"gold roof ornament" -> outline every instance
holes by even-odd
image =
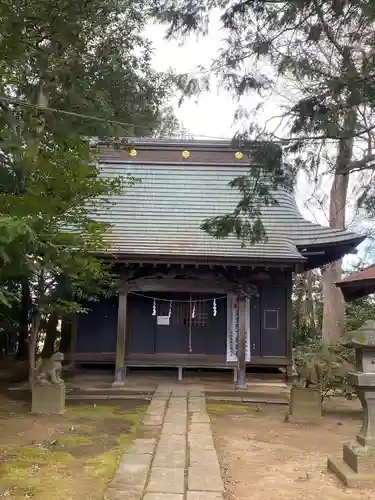
[[[182,152],[182,156],[185,160],[186,159],[190,157],[190,152],[186,150]]]
[[[235,158],[238,160],[242,160],[243,158],[243,153],[239,151],[235,153]]]
[[[137,155],[137,150],[133,148],[132,147],[129,151],[129,155],[132,157],[136,157]]]

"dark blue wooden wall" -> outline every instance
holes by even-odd
[[[128,345],[127,352],[131,354],[176,353],[189,354],[189,327],[183,324],[167,326],[157,325],[156,316],[152,316],[153,300],[129,293],[128,299],[127,314]],[[287,327],[286,323],[287,305],[287,286],[261,286],[259,296],[250,298],[251,356],[285,356],[287,352]],[[80,314],[78,320],[77,353],[116,352],[117,317],[118,297],[113,297],[84,305],[89,311],[85,314]],[[193,354],[226,355],[227,303],[226,299],[217,300],[217,316],[212,315],[212,301],[207,306],[208,323],[204,327],[192,326],[191,346]],[[154,297],[178,300],[187,300],[188,294],[168,293],[149,293]],[[168,314],[169,303],[158,301],[158,314]]]
[[[82,306],[89,311],[86,313],[81,313],[78,317],[77,340],[77,353],[85,352],[87,353],[116,352],[117,321],[118,303],[118,297],[112,297],[110,298],[103,298],[97,302],[88,302]]]
[[[286,356],[287,352],[287,324],[286,320],[287,306],[287,288],[282,286],[262,286],[260,290],[259,296],[252,296],[250,303],[250,320],[251,342],[251,355],[264,357],[269,356]]]
[[[152,315],[153,301],[150,299],[130,294],[128,300],[128,325],[130,336],[130,353],[135,354],[170,353],[189,354],[189,328],[188,323],[179,322],[168,326],[157,325],[157,317]],[[207,319],[207,325],[201,326],[191,325],[191,354],[205,354],[218,355],[226,353],[226,319],[227,303],[226,299],[217,300],[217,315],[213,317],[212,301],[206,303]],[[172,299],[176,301],[189,301],[189,294],[170,293],[150,294],[160,299]],[[158,315],[168,315],[169,302],[160,300],[156,302]],[[172,316],[178,315],[176,309],[181,307],[188,308],[188,304],[173,303],[172,308]],[[208,298],[215,297],[211,293]]]

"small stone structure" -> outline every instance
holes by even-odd
[[[32,389],[32,399],[31,412],[39,414],[60,414],[64,412],[65,408],[65,384],[61,377],[62,363],[64,356],[61,352],[56,352],[47,360],[38,360],[35,377]]]
[[[312,423],[320,420],[322,416],[322,398],[320,389],[316,388],[293,386],[290,393],[289,408],[285,420],[292,423]]]
[[[328,468],[336,474],[347,486],[357,488],[367,488],[375,487],[375,321],[370,320],[357,330],[352,338],[351,345],[355,348],[356,360],[355,372],[348,373],[348,383],[355,388],[363,408],[363,421],[361,431],[357,434],[355,442],[343,444],[343,459],[328,458]]]

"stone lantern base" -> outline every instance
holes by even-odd
[[[363,410],[362,428],[356,437],[356,442],[343,445],[343,459],[328,459],[328,468],[334,472],[348,487],[359,488],[375,488],[375,369],[375,321],[369,320],[355,332],[349,345],[355,348],[356,361],[355,366],[355,371],[348,373],[347,379],[350,386],[354,387],[361,402]]]
[[[343,445],[343,458],[328,458],[328,469],[335,473],[338,477],[347,487],[354,488],[375,488],[375,447],[363,446],[360,445],[356,442],[352,442]]]

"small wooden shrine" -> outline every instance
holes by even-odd
[[[123,195],[113,199],[114,203],[96,214],[97,219],[112,224],[107,239],[111,251],[98,257],[114,261],[120,277],[118,294],[86,305],[90,312],[78,316],[73,324],[71,350],[65,357],[77,363],[112,363],[116,365],[116,381],[122,384],[126,366],[149,367],[177,367],[181,376],[182,367],[233,368],[237,366],[238,343],[241,330],[245,338],[246,363],[255,366],[291,367],[292,363],[292,272],[315,268],[336,260],[354,251],[364,237],[348,231],[337,230],[311,223],[303,218],[297,207],[293,193],[286,189],[279,189],[274,193],[277,203],[262,208],[262,221],[268,236],[267,243],[244,246],[234,237],[215,239],[200,229],[203,219],[232,212],[240,198],[239,192],[228,185],[233,178],[244,174],[254,162],[252,148],[236,148],[228,141],[190,141],[146,139],[133,139],[126,148],[100,147],[100,166],[104,176],[131,175],[141,179]]]

